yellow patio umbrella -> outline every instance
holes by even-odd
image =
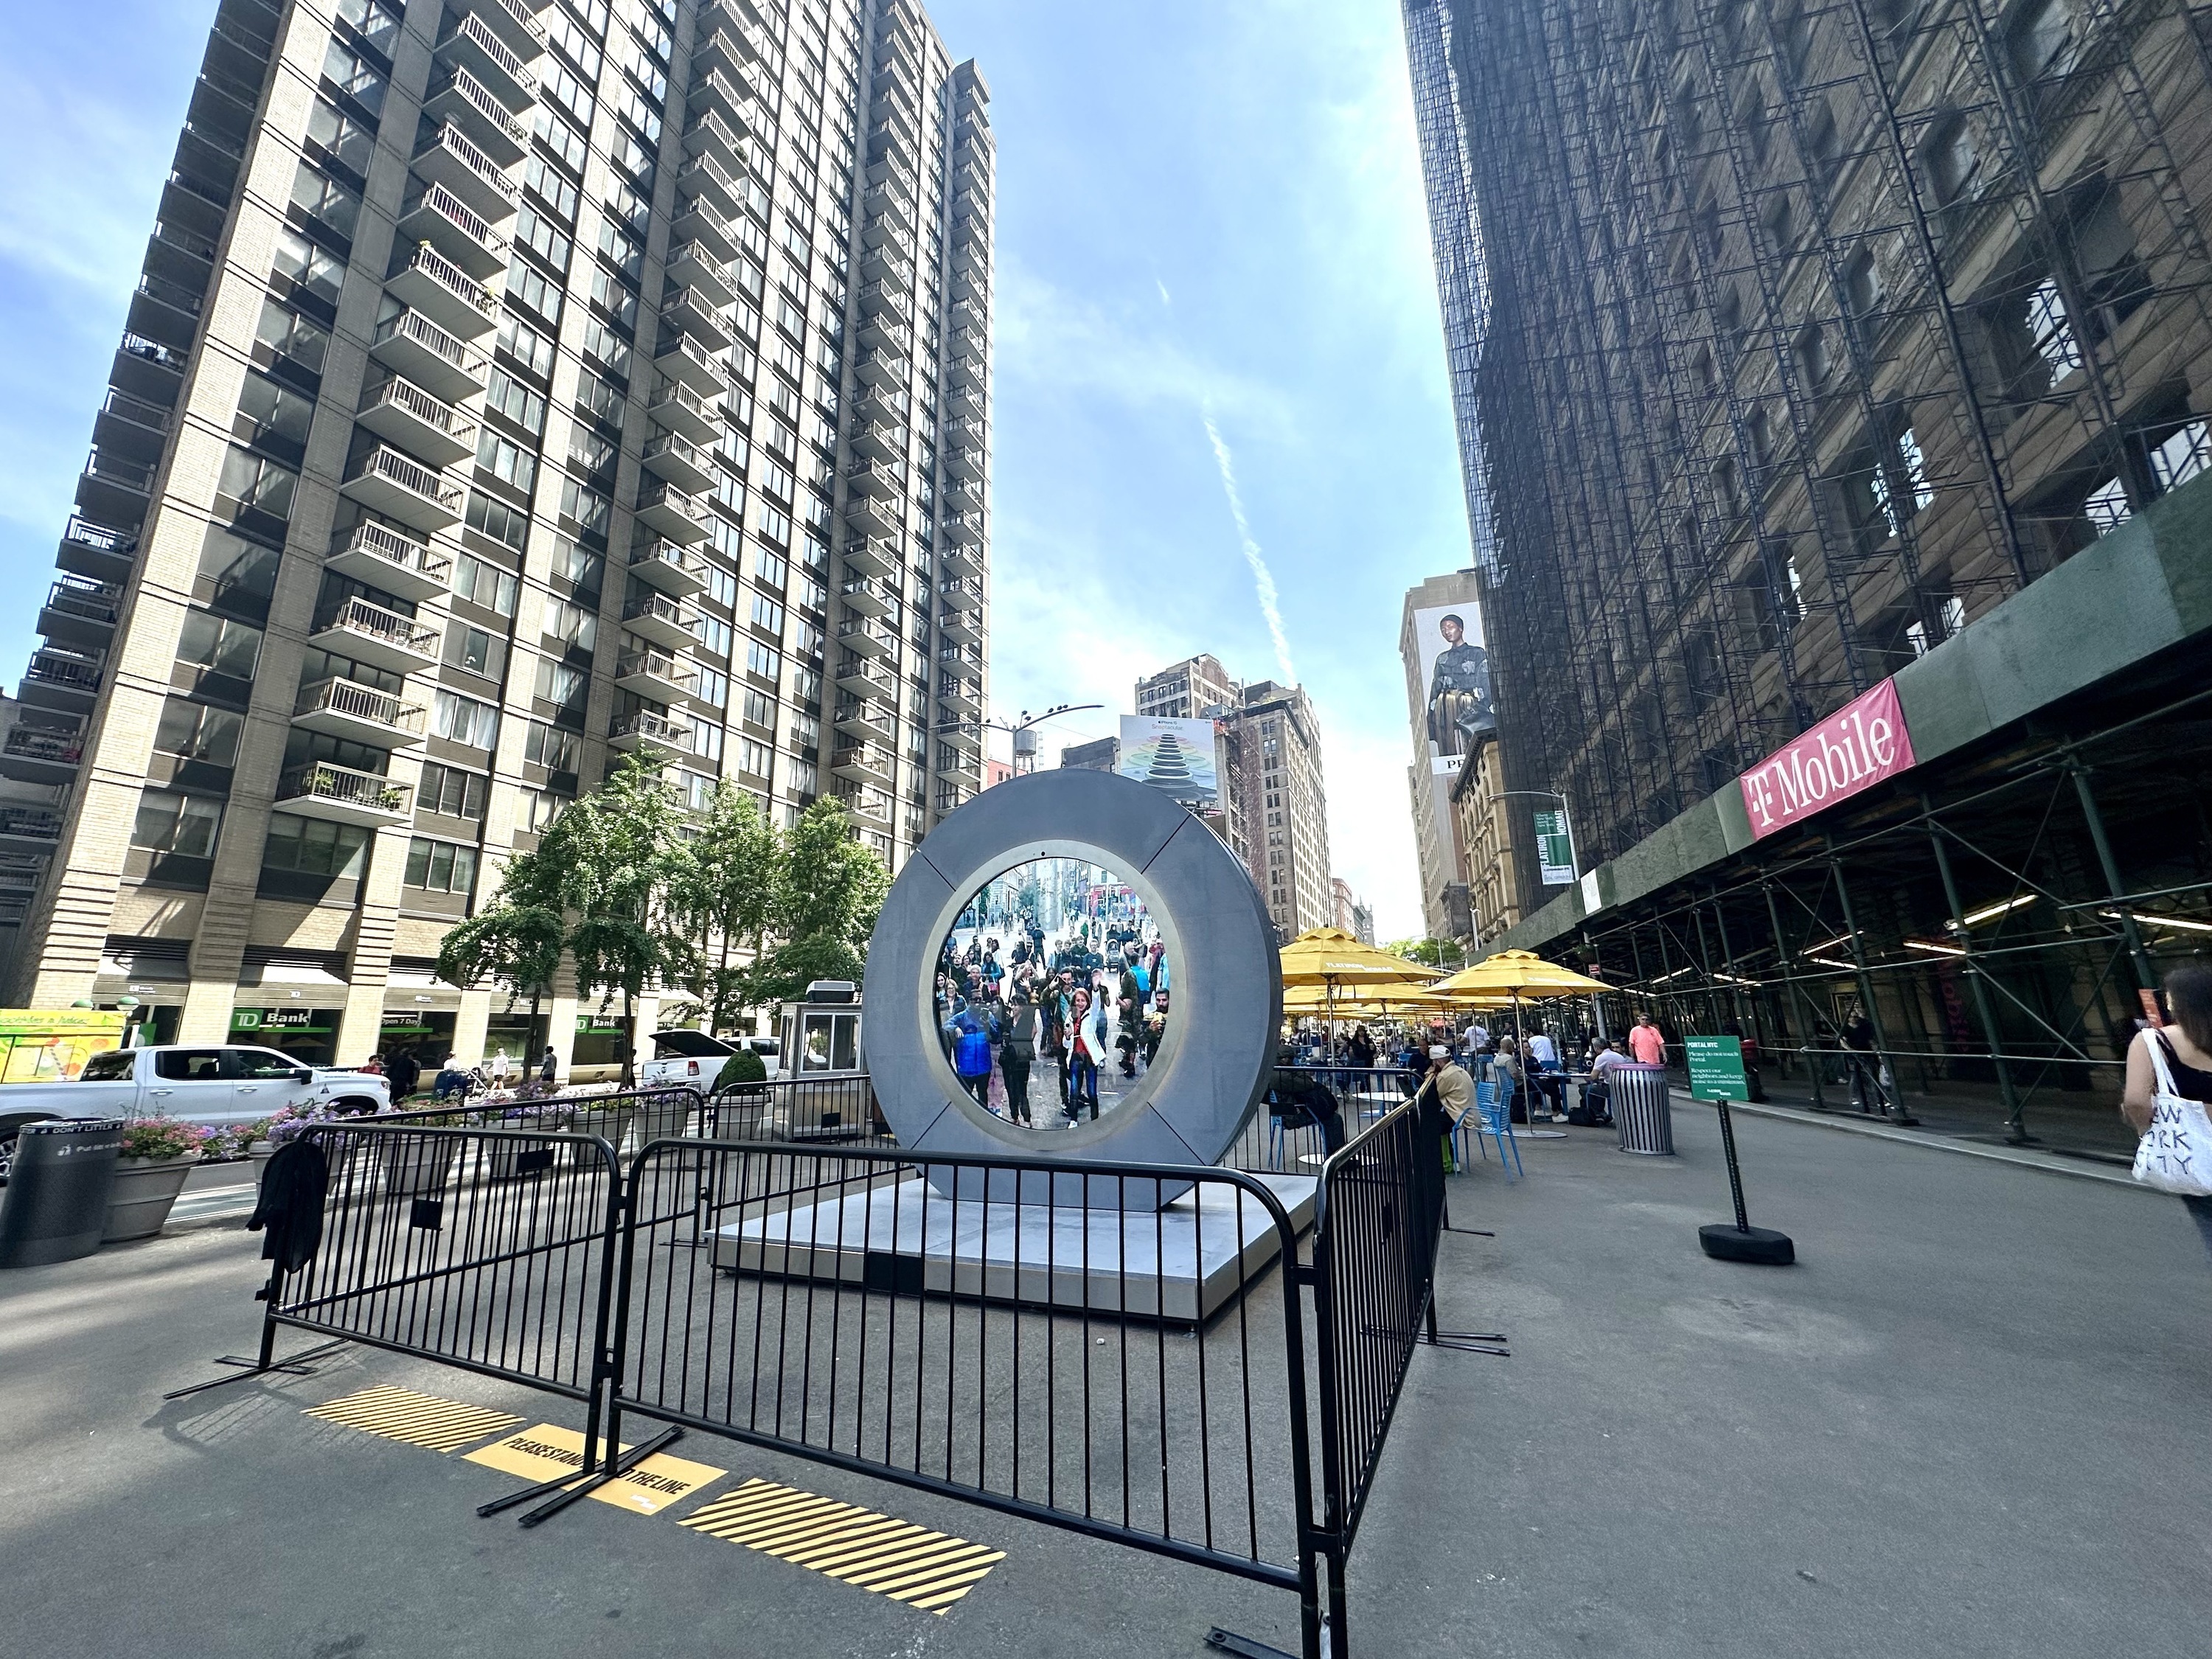
[[[1323,1003],[1329,1010],[1333,1041],[1335,1005],[1343,988],[1385,985],[1419,985],[1430,978],[1433,969],[1365,944],[1346,931],[1331,927],[1304,931],[1279,951],[1279,971],[1286,995],[1297,988],[1317,988],[1324,991]]]
[[[1502,951],[1462,969],[1431,988],[1438,993],[1509,998],[1513,1009],[1516,1036],[1521,1033],[1520,1002],[1524,994],[1541,1000],[1558,995],[1596,994],[1615,988],[1524,951]]]

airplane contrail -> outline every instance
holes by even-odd
[[[1258,604],[1271,635],[1278,665],[1285,684],[1297,684],[1279,605],[1277,586],[1249,527],[1233,470],[1232,458],[1210,414],[1202,413],[1204,426],[1212,445],[1245,558],[1253,575]]]

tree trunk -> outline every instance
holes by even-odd
[[[624,1042],[618,1086],[624,1091],[634,1089],[635,1083],[635,1060],[638,1032],[638,1019],[635,1000],[627,985],[624,988]]]

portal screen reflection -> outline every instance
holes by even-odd
[[[933,1004],[943,1052],[961,1086],[981,1108],[1008,1121],[1042,1131],[1066,1128],[1109,1115],[1139,1094],[1166,1042],[1172,1016],[1173,968],[1158,921],[1133,888],[1109,868],[1074,858],[1030,860],[978,888],[939,946]]]

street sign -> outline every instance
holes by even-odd
[[[1533,814],[1541,884],[1547,886],[1570,884],[1576,879],[1571,834],[1567,826],[1567,814],[1563,811],[1539,811]]]
[[[1741,1039],[1733,1036],[1688,1036],[1683,1038],[1693,1099],[1710,1101],[1743,1101],[1748,1099],[1748,1085],[1743,1063]]]

